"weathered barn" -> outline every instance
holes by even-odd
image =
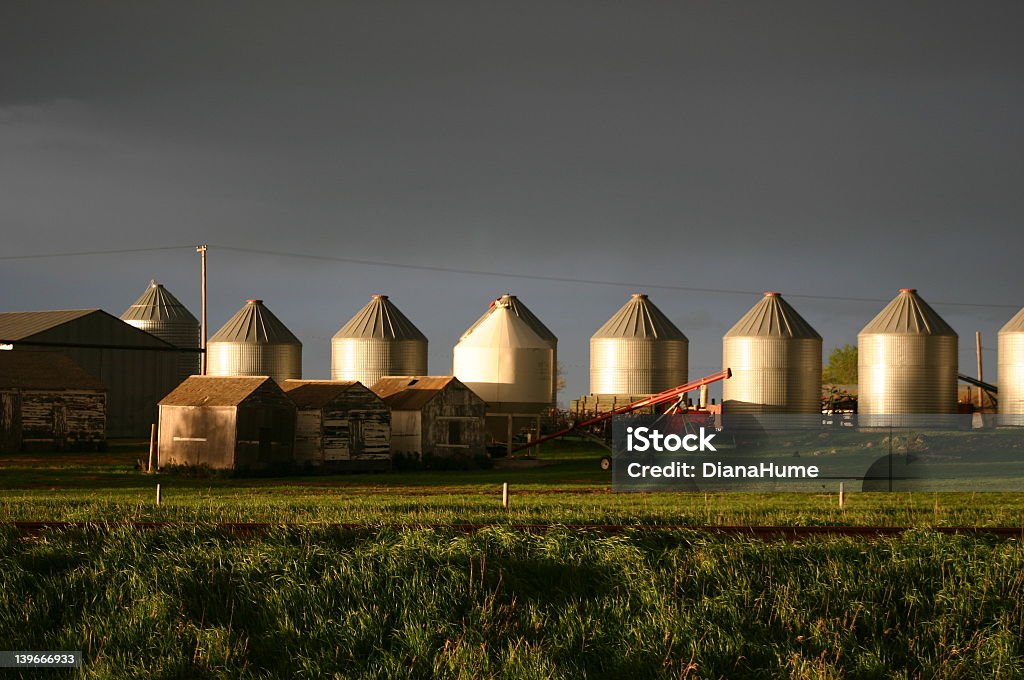
[[[432,457],[471,456],[485,454],[485,416],[487,404],[454,376],[388,376],[379,381],[371,388],[391,408],[391,448],[393,453],[420,459]]]
[[[301,380],[286,380],[280,385],[297,408],[295,442],[295,461],[298,466],[325,471],[388,471],[391,467],[390,436],[390,409],[380,397],[357,381]]]
[[[295,407],[274,380],[265,376],[245,377],[191,376],[159,402],[158,462],[162,466],[188,465],[248,472],[290,468],[293,459]]]
[[[52,352],[22,352],[0,351],[0,451],[90,449],[103,448],[106,438],[106,390],[103,384],[64,354]]]
[[[158,401],[178,384],[177,361],[180,352],[173,346],[99,309],[84,310],[0,313],[0,344],[11,345],[14,350],[58,351],[70,357],[82,368],[101,381],[107,388],[107,437],[149,437],[151,424],[156,421]]]

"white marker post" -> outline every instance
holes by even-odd
[[[510,504],[510,496],[509,485],[506,481],[502,486],[502,506],[504,509],[508,509]]]
[[[147,472],[149,473],[153,473],[154,454],[156,443],[157,426],[154,422],[151,427],[149,450],[149,456]]]

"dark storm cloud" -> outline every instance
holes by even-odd
[[[0,6],[0,213],[8,253],[205,242],[445,266],[683,285],[889,298],[899,286],[916,285],[928,299],[1024,303],[1024,285],[1017,274],[1022,193],[1021,3],[446,3],[7,2]],[[328,337],[373,292],[389,292],[432,339],[431,368],[450,371],[450,346],[491,297],[512,288],[561,336],[571,396],[586,389],[586,338],[624,301],[627,289],[340,265],[214,251],[211,255],[211,322],[216,326],[250,296],[259,295],[306,341],[308,375],[325,375]],[[182,253],[3,264],[4,308],[102,306],[119,313],[153,275],[194,301],[195,254]],[[653,298],[690,335],[693,370],[720,362],[720,335],[754,300],[747,296],[676,294],[651,290]],[[882,305],[792,300],[825,337],[826,347],[848,341]],[[978,327],[990,337],[1012,310],[939,308],[966,339]]]

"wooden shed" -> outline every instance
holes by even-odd
[[[0,451],[13,452],[23,450],[96,450],[103,447],[106,441],[106,389],[101,381],[83,369],[68,356],[57,352],[0,351]]]
[[[243,377],[191,376],[159,402],[158,454],[160,466],[204,466],[214,469],[244,471],[286,470],[291,467],[293,459],[295,407],[279,386],[267,376]]]
[[[390,410],[382,399],[358,381],[300,380],[286,380],[280,385],[297,408],[295,439],[295,461],[298,466],[323,471],[386,471],[391,469],[390,435]]]
[[[418,458],[486,455],[485,440],[485,421],[486,403],[454,376],[388,376],[379,381],[371,388],[391,408],[391,447],[393,453]]]

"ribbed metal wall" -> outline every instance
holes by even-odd
[[[121,319],[132,326],[151,334],[179,348],[198,349],[200,345],[200,323],[168,290],[154,281],[133,305],[122,314]],[[177,355],[177,375],[180,380],[199,373],[201,357],[198,352],[182,353]]]
[[[657,393],[686,383],[688,375],[688,339],[644,294],[635,294],[590,340],[590,385],[592,394],[641,395]]]
[[[658,393],[686,383],[688,373],[688,342],[681,340],[658,340],[614,338],[592,338],[590,344],[590,374],[591,394],[602,394],[644,395]]]
[[[331,344],[332,350],[331,377],[335,380],[356,380],[370,388],[385,376],[428,375],[428,340],[402,312],[384,295],[373,295],[370,301],[362,308],[333,336]]]
[[[224,342],[210,342],[207,349],[208,353],[207,374],[213,376],[268,376],[279,382],[284,380],[301,378],[301,345],[283,344],[267,344]]]
[[[723,366],[732,369],[732,378],[723,382],[723,412],[757,414],[780,413],[821,413],[822,339],[812,327],[787,303],[776,293],[767,293],[723,338]]]
[[[957,396],[958,340],[956,333],[911,289],[901,289],[900,293],[858,336],[859,377],[858,394],[858,410],[863,423],[886,424],[864,417],[903,414],[956,414]]]
[[[1021,309],[1000,331],[998,337],[998,396],[999,412],[1003,417],[999,420],[1008,425],[1024,425],[1024,309]]]
[[[427,364],[428,349],[426,341],[412,340],[388,340],[372,338],[334,338],[332,342],[332,367],[331,374],[333,380],[356,380],[367,386],[371,387],[384,376],[428,375]]]

